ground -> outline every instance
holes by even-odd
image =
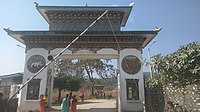
[[[115,112],[116,110],[116,100],[114,99],[94,99],[92,100],[86,100],[83,102],[78,103],[77,108],[78,109],[77,112]],[[54,111],[49,111],[52,112],[60,112],[59,110],[62,108],[59,106],[52,106],[53,109],[54,107]]]

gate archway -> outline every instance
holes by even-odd
[[[100,20],[85,33],[65,51],[61,57],[66,58],[70,58],[85,59],[89,58],[102,59],[106,58],[109,59],[117,59],[117,65],[119,76],[118,86],[120,89],[120,94],[117,100],[122,111],[143,111],[143,102],[145,98],[144,94],[144,90],[143,71],[141,66],[142,54],[142,50],[158,33],[161,29],[157,29],[149,31],[120,31],[121,27],[125,26],[133,6],[128,6],[120,7],[118,6],[110,7],[78,6],[40,6],[36,3],[36,7],[39,12],[49,24],[49,31],[16,31],[5,29],[9,35],[18,41],[26,45],[26,58],[24,70],[23,83],[24,83],[48,62],[48,56],[51,55],[53,56],[57,54],[67,45],[72,42],[75,37],[88,26],[106,10],[108,10],[107,15],[102,17]],[[21,94],[20,102],[19,104],[21,111],[34,110],[38,108],[38,103],[37,101],[40,94],[45,94],[46,90],[45,88],[52,88],[52,64],[49,67],[45,69],[26,86],[22,89]]]

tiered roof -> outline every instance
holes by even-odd
[[[106,10],[108,10],[108,15],[101,18],[101,20],[96,23],[96,25],[92,26],[92,29],[87,32],[76,41],[69,49],[75,51],[86,48],[94,51],[98,50],[102,48],[112,48],[118,50],[121,50],[125,48],[136,48],[141,50],[143,48],[157,35],[160,30],[160,27],[154,30],[148,31],[120,31],[120,27],[125,26],[126,23],[131,11],[132,7],[91,7],[85,6],[87,7],[77,6],[40,6],[36,4],[37,9],[49,24],[49,31],[14,31],[9,29],[5,29],[9,35],[17,40],[22,43],[25,44],[27,49],[36,48],[44,48],[48,49],[61,48],[65,47],[87,27]],[[116,37],[114,36],[109,24],[107,16],[108,16],[110,21],[113,26]],[[120,45],[120,49],[119,48]]]

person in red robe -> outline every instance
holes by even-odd
[[[76,96],[75,94],[70,101],[70,112],[76,112],[77,105],[77,101]]]
[[[40,95],[39,101],[40,111],[41,112],[45,112],[46,106],[45,107],[45,102],[44,95]]]

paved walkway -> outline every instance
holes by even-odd
[[[86,100],[83,102],[78,103],[77,108],[77,112],[114,112],[116,111],[115,107],[116,109],[116,100],[114,99],[96,99],[92,100]],[[53,111],[49,111],[52,112],[60,112],[60,106],[53,106],[52,108],[56,109]]]

